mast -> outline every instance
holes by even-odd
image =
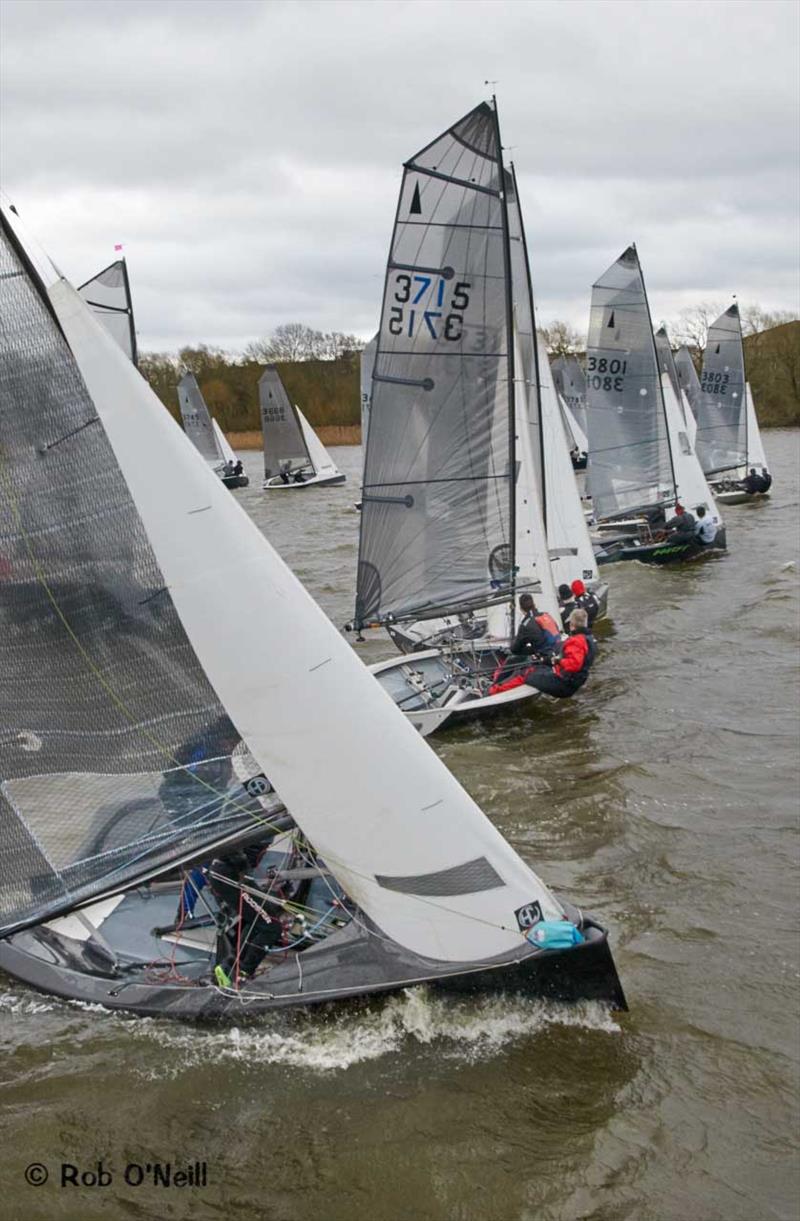
[[[641,280],[645,306],[647,314],[649,342],[652,348],[653,357],[658,376],[658,393],[661,404],[662,414],[665,424],[674,496],[677,501],[677,488],[673,450],[661,377],[660,363],[656,346],[647,292],[637,248],[635,242],[631,245],[634,251]]]
[[[505,274],[508,398],[510,490],[509,518],[510,594],[510,637],[514,637],[516,618],[516,499],[517,473],[516,432],[518,424],[516,415],[513,296],[507,196],[505,182],[501,140],[496,95],[491,95],[495,127],[500,190],[501,213],[503,232],[503,251]],[[535,348],[535,328],[533,339]]]
[[[541,425],[542,404],[540,364],[537,337],[536,317],[525,228],[522,213],[514,163],[510,162],[510,167],[519,215],[520,230],[526,273],[526,279],[532,328],[534,385],[537,403],[537,412],[540,422],[539,433],[540,469],[545,472],[545,453],[543,429]],[[543,476],[541,483],[541,507],[543,526],[547,532],[547,500],[546,481]]]
[[[138,349],[136,336],[131,292],[126,260],[124,256],[121,261],[126,299],[128,304],[127,310],[129,322],[130,341],[131,351],[131,359],[134,366],[138,368]]]

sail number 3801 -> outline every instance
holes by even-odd
[[[402,274],[397,277],[393,300],[399,304],[390,305],[388,327],[391,334],[397,336],[405,335],[411,338],[421,333],[434,340],[442,339],[456,343],[462,338],[465,312],[469,306],[471,282],[457,282],[454,286],[449,301],[445,303],[447,281],[443,278],[420,274],[410,275]]]
[[[610,358],[589,356],[587,360],[587,382],[593,389],[619,392],[623,390],[627,361],[614,358]]]

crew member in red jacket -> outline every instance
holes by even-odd
[[[570,633],[559,653],[554,656],[552,666],[537,666],[525,678],[525,683],[546,694],[559,698],[569,698],[585,684],[596,652],[595,642],[588,630],[588,617],[585,609],[577,608],[570,616],[568,623]]]

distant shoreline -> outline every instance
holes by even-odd
[[[361,430],[360,425],[322,425],[314,429],[323,445],[361,445]],[[261,432],[256,430],[238,432],[232,431],[227,433],[228,441],[235,450],[260,450],[263,444]]]

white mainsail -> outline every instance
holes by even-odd
[[[748,382],[745,387],[746,403],[747,451],[747,469],[754,468],[767,470],[767,464],[766,457],[755,408],[750,384]]]
[[[687,509],[693,513],[702,505],[715,523],[720,527],[722,519],[690,439],[682,409],[671,378],[665,371],[661,376],[662,391],[670,445],[670,449],[677,499]]]
[[[560,905],[505,841],[391,701],[252,522],[233,501],[147,385],[71,287],[48,262],[37,259],[28,247],[121,469],[187,635],[209,679],[248,746],[341,884],[385,935],[413,951],[441,961],[464,962],[495,956],[522,944],[515,912],[534,901],[547,919],[561,916]],[[246,587],[247,597],[229,598],[233,581]],[[15,218],[8,218],[20,242],[26,244]]]
[[[561,409],[564,404],[556,390],[545,346],[539,338],[540,399],[545,458],[546,500],[548,508],[547,531],[551,568],[555,585],[570,584],[575,579],[597,581],[598,569],[573,467]]]

